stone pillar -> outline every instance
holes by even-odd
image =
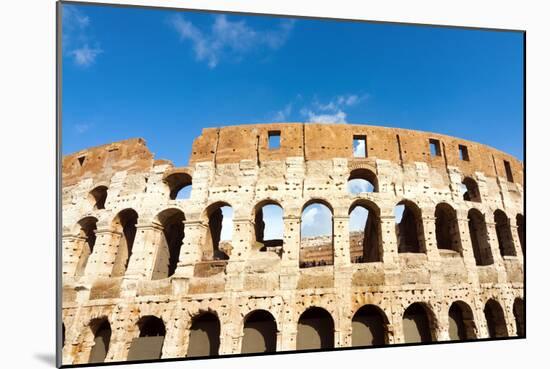
[[[496,228],[496,224],[493,222],[486,222],[487,232],[488,237],[495,268],[497,272],[498,282],[501,283],[505,283],[507,280],[507,276],[503,258],[500,252],[500,249],[498,244],[498,240]]]
[[[512,238],[514,245],[515,250],[518,260],[522,261],[523,259],[523,252],[521,247],[521,243],[519,237],[518,231],[518,227],[514,225],[510,224],[511,231],[512,235]]]
[[[479,281],[474,253],[469,231],[469,222],[468,218],[458,217],[457,220],[459,231],[460,239],[462,250],[462,255],[465,266],[468,272],[468,281],[473,284],[478,285]]]
[[[380,234],[382,245],[382,255],[381,255],[385,268],[398,268],[399,264],[398,253],[398,244],[397,244],[395,216],[392,214],[383,214],[380,216],[381,236]]]
[[[179,317],[172,317],[169,321],[170,326],[166,326],[166,334],[164,342],[162,352],[163,350],[162,357],[163,359],[168,358],[180,358],[186,356],[186,349],[184,343],[185,337],[188,332],[186,329],[188,322],[183,319],[176,319]]]
[[[438,312],[432,311],[437,321],[432,323],[433,335],[432,339],[437,342],[444,341],[450,341],[449,330],[449,318],[447,310],[443,309]]]
[[[424,234],[424,241],[430,273],[431,284],[437,286],[444,284],[444,277],[443,272],[441,269],[441,258],[437,246],[435,217],[431,215],[423,215],[422,219]]]
[[[333,248],[334,264],[335,268],[341,266],[350,266],[351,262],[350,257],[349,228],[349,216],[333,216]]]
[[[62,259],[63,265],[62,270],[62,274],[63,278],[70,278],[74,277],[78,266],[83,247],[86,239],[78,235],[66,234],[62,234],[62,251],[63,249]]]
[[[93,251],[88,260],[85,271],[85,277],[92,280],[98,277],[110,277],[111,275],[117,254],[120,240],[122,236],[121,232],[117,232],[108,227],[104,227],[96,229],[96,240]]]
[[[244,281],[245,277],[244,272],[244,267],[249,256],[252,246],[255,242],[255,236],[254,223],[249,219],[233,219],[232,251],[226,271],[227,275],[226,290],[233,291],[241,291],[244,286]]]
[[[284,224],[283,239],[283,250],[281,263],[280,282],[280,286],[281,290],[288,290],[292,291],[296,288],[299,276],[299,261],[300,239],[300,233],[301,221],[300,217],[290,216],[285,216],[283,219]]]
[[[136,296],[138,285],[138,281],[144,279],[151,280],[156,266],[157,259],[160,255],[161,248],[164,241],[161,225],[156,223],[149,222],[145,223],[138,223],[136,226],[136,233],[132,248],[132,252],[129,258],[127,269],[124,276],[121,288],[122,296],[131,297]],[[164,255],[165,259],[169,255]]]
[[[283,301],[284,306],[282,314],[282,320],[280,324],[281,345],[277,347],[277,351],[295,351],[297,346],[297,340],[298,318],[295,313],[296,301],[293,291],[283,291],[284,296]]]
[[[177,295],[187,294],[190,279],[193,277],[194,273],[195,264],[201,260],[202,256],[202,246],[206,239],[208,228],[199,220],[186,220],[184,223],[185,237],[184,237],[180,252],[179,261],[174,275],[172,279],[173,289],[173,293]]]

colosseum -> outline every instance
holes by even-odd
[[[444,135],[410,130],[351,124],[278,123],[207,128],[194,140],[188,166],[176,168],[169,160],[155,159],[142,138],[130,139],[76,152],[62,158],[62,323],[62,361],[64,365],[272,352],[525,336],[523,267],[525,247],[523,164],[514,157],[485,145]],[[310,205],[326,211],[331,232],[318,237],[303,237],[304,212]],[[263,216],[266,206],[280,210],[281,237],[268,237],[272,221]],[[361,229],[350,228],[350,218],[355,209],[364,209],[368,215]]]

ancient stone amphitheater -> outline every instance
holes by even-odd
[[[188,167],[174,167],[170,161],[155,159],[142,139],[131,139],[84,150],[62,158],[62,359],[64,364],[222,355],[248,353],[519,336],[524,336],[524,212],[523,165],[516,158],[484,145],[439,134],[362,125],[337,125],[286,123],[207,128],[194,141]],[[313,204],[329,209],[332,234],[314,238],[301,237],[303,209]],[[282,239],[268,239],[263,235],[270,224],[264,221],[263,208],[274,205],[281,209]],[[363,231],[350,231],[350,213],[359,206],[369,211]],[[350,181],[365,181],[365,191],[350,191]],[[230,226],[231,240],[221,240],[221,228]],[[232,208],[231,218],[223,210]]]

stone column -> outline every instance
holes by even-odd
[[[395,216],[391,213],[381,213],[380,218],[382,252],[381,256],[383,261],[385,280],[385,285],[396,285],[400,284],[400,269],[396,229]]]
[[[345,267],[351,265],[350,254],[349,231],[349,216],[333,216],[333,248],[334,264],[335,268],[341,266]]]
[[[510,224],[511,231],[512,235],[512,239],[514,244],[514,246],[518,260],[522,261],[523,259],[523,252],[521,246],[521,244],[518,232],[518,227],[514,225]]]
[[[297,347],[297,340],[298,318],[295,313],[296,305],[296,299],[292,291],[283,291],[284,294],[288,295],[288,297],[283,299],[285,307],[282,313],[282,320],[280,324],[281,345],[277,347],[277,351],[295,351]]]
[[[103,227],[96,230],[96,240],[93,251],[88,260],[85,271],[86,278],[92,280],[98,277],[110,277],[112,272],[118,250],[119,244],[122,234],[113,230],[109,227]]]
[[[194,273],[195,264],[201,260],[202,256],[202,246],[206,239],[208,228],[199,220],[186,220],[184,223],[185,237],[184,237],[180,252],[179,261],[174,275],[172,279],[173,289],[173,293],[177,295],[186,294],[188,290],[190,279],[193,277]]]
[[[422,219],[424,235],[424,243],[426,250],[427,258],[430,271],[431,285],[441,285],[444,281],[443,271],[441,269],[441,258],[437,246],[435,217],[431,215],[423,215]]]
[[[226,290],[235,291],[241,291],[244,286],[244,281],[245,277],[244,272],[244,267],[249,256],[253,244],[255,243],[254,224],[250,219],[233,219],[232,251],[226,271],[227,275]]]
[[[299,276],[299,261],[300,239],[300,233],[301,221],[300,217],[292,216],[285,216],[283,219],[284,224],[283,239],[283,250],[281,263],[280,282],[280,286],[281,290],[287,290],[292,291],[296,288]]]
[[[498,244],[498,240],[496,228],[496,223],[486,221],[487,233],[492,254],[495,268],[497,272],[498,283],[507,283],[507,275],[505,267],[503,258],[500,252],[500,249]]]
[[[63,278],[70,278],[74,277],[79,263],[81,253],[84,246],[85,238],[78,235],[66,234],[62,234],[62,260],[63,264],[62,271]]]
[[[460,239],[462,250],[462,255],[465,266],[468,272],[468,281],[474,285],[478,285],[479,281],[474,253],[469,231],[469,222],[468,218],[458,217],[457,220],[459,231]]]
[[[446,309],[437,312],[433,311],[433,313],[436,318],[437,322],[432,322],[433,328],[432,326],[433,332],[433,339],[438,342],[443,341],[450,341],[449,330],[449,317]]]

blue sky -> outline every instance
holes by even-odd
[[[443,133],[487,144],[509,153],[523,160],[523,36],[519,33],[366,23],[215,14],[84,5],[63,5],[62,151],[66,154],[88,147],[133,137],[143,137],[157,158],[171,159],[176,165],[187,165],[193,139],[206,127],[276,121],[358,123],[408,128]]]

